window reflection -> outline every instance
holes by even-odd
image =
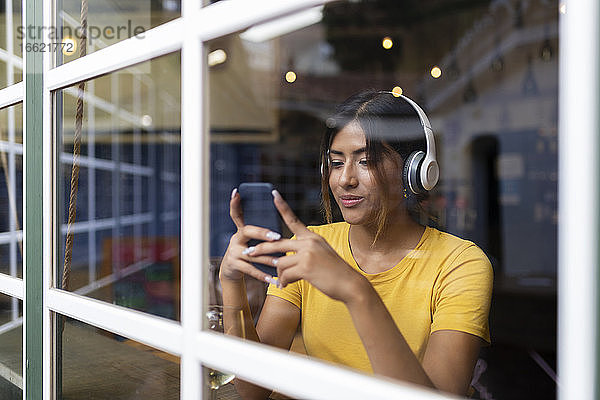
[[[150,29],[177,18],[181,15],[181,0],[147,1],[149,0],[109,1],[105,0],[86,3],[87,7],[82,7],[82,0],[60,0],[56,5],[56,31],[50,32],[50,36],[57,44],[56,61],[57,65],[64,64],[80,57],[81,47],[85,46],[84,52],[88,54],[116,43],[136,36],[141,37]],[[82,42],[82,26],[87,26],[87,42]]]
[[[24,28],[22,25],[22,5],[20,1],[14,0],[1,0],[0,5],[0,52],[2,55],[0,58],[0,88],[6,87],[18,82],[22,81],[22,72],[23,64],[22,60],[24,37]]]
[[[23,209],[23,165],[22,104],[0,109],[0,203],[4,205],[0,209],[0,273],[6,274],[17,277],[22,277],[22,267],[23,247],[22,243]]]
[[[179,299],[180,277],[179,247],[180,239],[180,84],[180,54],[174,53],[83,83],[59,91],[55,94],[57,113],[55,128],[61,148],[57,180],[59,225],[56,286],[79,294],[176,320],[180,319],[180,303]]]
[[[60,316],[57,320],[56,334],[58,338],[57,346],[55,378],[56,398],[60,400],[75,399],[123,399],[180,399],[180,358],[134,341],[69,318]]]
[[[22,303],[19,299],[0,294],[0,398],[10,400],[22,399],[23,393],[23,374],[22,370],[23,362],[23,356]]]
[[[229,194],[242,182],[270,182],[280,191],[301,221],[308,226],[325,223],[320,207],[319,141],[334,107],[350,95],[363,89],[392,90],[410,97],[423,107],[433,125],[441,174],[440,183],[422,205],[429,217],[418,221],[476,243],[488,256],[494,271],[494,292],[490,317],[491,346],[482,348],[471,385],[476,396],[546,398],[555,395],[557,178],[558,8],[554,4],[524,2],[508,3],[486,2],[458,5],[453,2],[334,2],[311,11],[319,17],[302,23],[251,27],[247,31],[210,42],[208,55],[210,98],[211,174],[211,264],[217,269],[236,228],[229,216]],[[256,318],[264,300],[264,284],[255,281],[248,294]]]

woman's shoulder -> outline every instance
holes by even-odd
[[[431,227],[426,228],[430,231],[429,233],[433,240],[437,241],[436,245],[442,245],[450,247],[464,247],[474,245],[472,241],[465,239],[453,234],[441,230],[437,228]]]
[[[430,248],[435,250],[442,257],[447,260],[456,262],[470,260],[478,260],[485,264],[489,265],[489,261],[483,250],[476,244],[472,241],[468,240],[447,232],[445,232],[435,228],[429,227],[430,235]],[[449,264],[454,264],[453,262]]]

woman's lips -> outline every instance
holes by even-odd
[[[363,197],[353,196],[341,196],[340,199],[342,203],[343,206],[347,208],[355,206],[365,199]]]

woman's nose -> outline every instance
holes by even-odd
[[[351,163],[348,163],[343,169],[342,173],[340,177],[340,185],[345,187],[347,186],[351,187],[355,187],[358,183],[358,180],[356,175],[356,171],[354,167]]]

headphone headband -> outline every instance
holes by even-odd
[[[412,106],[419,116],[425,134],[427,150],[423,157],[410,157],[405,161],[406,179],[406,183],[412,192],[416,194],[425,191],[431,190],[436,184],[439,178],[439,167],[436,158],[436,152],[434,136],[430,121],[425,113],[417,103],[408,97],[389,91],[381,91],[378,93],[383,93],[390,94],[395,97],[399,97],[403,99]]]
[[[427,150],[426,154],[426,158],[436,159],[436,150],[433,132],[430,121],[427,116],[423,110],[416,102],[404,95],[399,94],[389,91],[381,91],[378,93],[386,94],[390,94],[395,97],[399,97],[403,99],[412,106],[417,113],[419,117],[422,127],[423,125],[426,140]]]

